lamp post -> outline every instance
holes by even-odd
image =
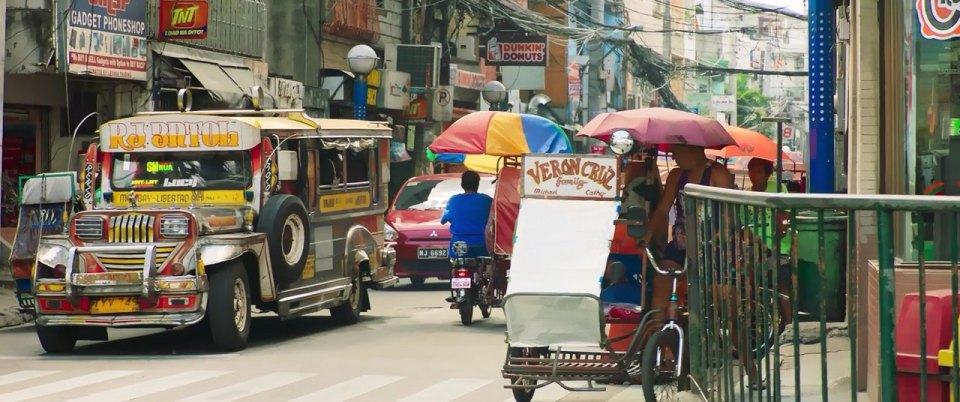
[[[356,75],[354,81],[354,118],[358,120],[366,120],[367,114],[367,75],[374,70],[379,59],[374,49],[366,45],[357,45],[350,49],[347,54],[347,59],[350,71]]]
[[[507,95],[506,87],[500,81],[490,81],[483,86],[481,93],[481,95],[485,101],[489,104],[492,111],[496,111],[499,110],[500,103],[504,101]]]

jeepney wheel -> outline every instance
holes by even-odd
[[[36,328],[37,334],[42,347],[47,353],[56,354],[71,352],[75,348],[78,338],[74,328],[67,326],[42,326],[37,323]]]
[[[536,389],[512,389],[513,396],[516,402],[530,402],[533,400]],[[511,384],[530,385],[536,385],[537,380],[533,379],[519,379],[513,378],[515,379],[511,379]]]
[[[363,290],[362,285],[362,279],[358,274],[351,279],[352,285],[349,298],[346,302],[331,309],[331,315],[336,323],[342,325],[351,325],[357,323],[360,317],[362,305],[361,300]]]
[[[243,266],[239,261],[233,261],[221,267],[209,269],[211,273],[208,307],[206,312],[213,342],[219,348],[228,351],[238,351],[245,348],[249,337],[251,322],[251,310],[248,278]]]
[[[287,285],[301,278],[309,252],[311,240],[306,209],[300,199],[294,196],[283,194],[271,196],[259,215],[257,230],[266,235],[274,277],[280,285]]]

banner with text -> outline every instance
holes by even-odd
[[[69,73],[115,78],[145,81],[147,77],[147,56],[148,52],[146,14],[147,0],[117,0],[111,1],[93,0],[71,1],[67,23],[67,60]]]
[[[485,53],[486,65],[491,66],[547,66],[548,43],[547,36],[537,35],[526,35],[511,33],[495,33],[488,36],[486,40],[486,49]]]
[[[576,155],[528,154],[523,157],[522,166],[523,172],[522,193],[523,197],[540,198],[615,200],[618,195],[618,182],[619,166],[617,156],[580,154]]]

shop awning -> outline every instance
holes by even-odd
[[[267,87],[241,59],[225,55],[212,53],[168,43],[155,51],[162,56],[176,59],[181,62],[209,93],[217,101],[231,107],[245,107],[244,99],[249,96],[251,87],[259,85],[264,90],[264,98],[261,107],[275,107],[275,97]]]
[[[224,103],[232,105],[242,105],[245,93],[221,67],[215,64],[201,62],[185,59],[179,59],[183,64],[200,83],[209,92],[211,96]]]

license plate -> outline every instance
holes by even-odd
[[[471,286],[471,278],[451,278],[451,287],[454,289],[469,289]]]
[[[446,259],[448,256],[448,248],[418,248],[418,259]]]
[[[139,310],[139,302],[137,297],[109,297],[103,298],[95,299],[91,305],[90,310],[91,314],[111,314],[135,312]]]

